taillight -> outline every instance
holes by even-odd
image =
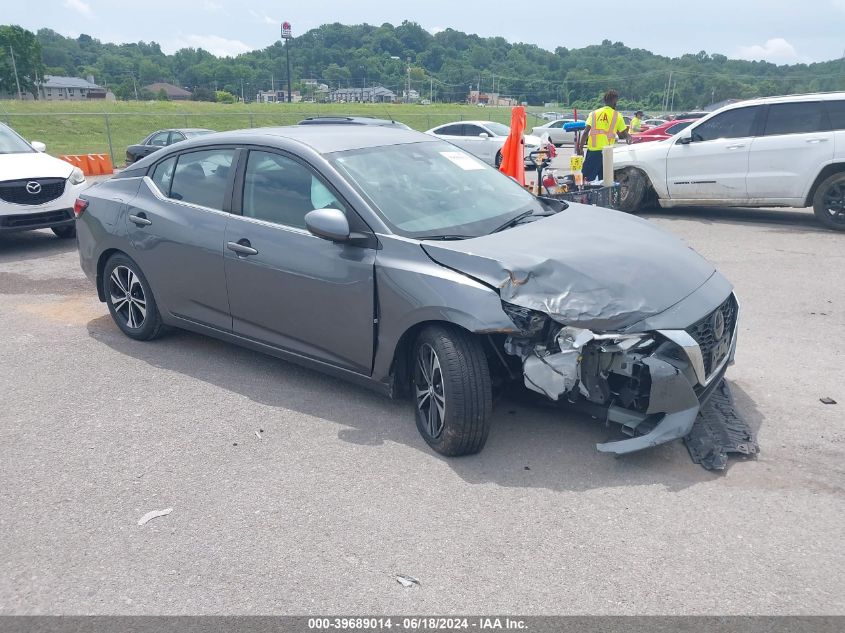
[[[79,198],[77,198],[74,204],[73,210],[76,218],[80,217],[87,208],[89,204],[89,201]]]

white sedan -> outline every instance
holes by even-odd
[[[509,126],[497,122],[485,121],[461,121],[446,124],[430,129],[426,133],[450,142],[490,164],[498,167],[502,160],[502,148],[510,132]],[[525,162],[529,167],[535,163],[529,158],[529,153],[538,150],[541,142],[539,137],[531,135],[524,135],[525,147]]]
[[[49,228],[60,238],[71,238],[75,236],[75,219],[73,208],[78,195],[86,188],[85,176],[79,168],[45,154],[46,146],[36,141],[29,143],[6,125],[0,124],[0,233]]]
[[[574,145],[575,141],[575,132],[563,130],[564,125],[575,120],[567,117],[553,121],[551,121],[542,125],[536,126],[532,129],[532,134],[540,138],[545,134],[549,134],[549,139],[556,145]]]

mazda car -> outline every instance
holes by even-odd
[[[86,178],[79,168],[46,154],[46,146],[38,141],[28,142],[8,126],[0,123],[0,233],[50,228],[58,238],[72,238],[75,234],[73,207],[78,195],[87,187]]]
[[[76,208],[80,264],[121,331],[132,339],[149,342],[174,327],[202,333],[341,377],[391,396],[411,399],[419,433],[435,451],[452,456],[474,453],[483,448],[490,429],[494,393],[517,387],[619,426],[625,438],[597,445],[600,451],[624,454],[680,438],[689,433],[700,407],[720,383],[735,353],[739,306],[731,285],[714,267],[678,239],[645,220],[616,211],[537,197],[471,154],[434,137],[414,131],[373,126],[307,125],[212,134],[163,149],[82,195]]]

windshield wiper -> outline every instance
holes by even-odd
[[[443,241],[456,240],[471,239],[476,236],[463,235],[445,234],[438,234],[436,235],[430,235],[417,237],[413,238],[421,241],[426,240],[438,240]]]
[[[533,210],[528,210],[510,219],[506,222],[493,230],[489,233],[496,233],[502,231],[515,225],[522,220],[534,214]]]

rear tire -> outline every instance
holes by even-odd
[[[148,341],[157,338],[163,331],[163,322],[149,284],[139,267],[133,260],[123,253],[117,253],[109,258],[105,266],[102,279],[104,294],[109,311],[113,319],[124,334],[130,338],[141,341]]]
[[[438,453],[448,456],[457,456],[477,453],[483,448],[489,433],[492,408],[492,389],[488,363],[480,341],[460,329],[448,326],[428,326],[421,332],[415,343],[411,376],[411,384],[417,427],[426,442]]]
[[[629,213],[636,213],[642,209],[646,194],[649,188],[649,182],[645,175],[639,170],[630,168],[618,170],[615,174],[615,180],[620,184],[619,199],[619,210]]]
[[[502,152],[498,151],[495,157],[494,163],[496,168],[500,168],[503,159]]]
[[[76,237],[76,230],[74,225],[67,226],[55,227],[51,229],[56,236],[61,239],[68,239]]]
[[[817,189],[813,198],[813,207],[815,216],[821,224],[830,229],[841,231],[845,231],[845,172],[834,174],[823,181]]]

